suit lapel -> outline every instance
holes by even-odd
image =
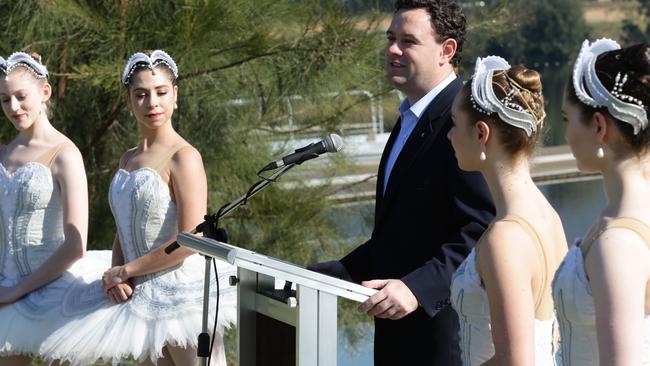
[[[376,192],[375,217],[377,217],[378,210],[383,200],[384,196],[384,182],[386,178],[385,175],[386,162],[389,156],[393,146],[399,134],[401,127],[401,120],[402,119],[398,118],[397,122],[390,135],[381,157],[378,173]]]
[[[378,178],[377,197],[376,202],[378,206],[375,211],[375,227],[378,225],[390,204],[402,186],[401,182],[407,178],[407,173],[410,167],[421,153],[428,150],[437,137],[445,122],[440,120],[441,115],[446,114],[451,107],[453,99],[463,86],[462,80],[458,77],[453,81],[434,98],[420,118],[416,126],[410,135],[404,147],[401,151],[392,169],[385,194],[381,195],[383,188],[385,162],[391,150],[398,133],[392,133],[382,156]]]

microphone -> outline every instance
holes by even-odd
[[[343,140],[338,134],[329,134],[322,140],[316,143],[312,143],[306,146],[296,150],[290,154],[285,156],[281,159],[271,163],[264,167],[261,171],[266,171],[276,169],[283,166],[293,164],[300,164],[305,161],[315,158],[326,152],[333,153],[340,151],[343,146]]]

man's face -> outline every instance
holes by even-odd
[[[436,82],[440,80],[440,76],[443,71],[441,67],[449,62],[443,60],[443,47],[436,40],[436,34],[432,27],[430,14],[423,8],[399,10],[394,16],[387,32],[387,46],[386,50],[387,72],[388,79],[394,87],[406,94],[410,99],[414,96],[421,97],[434,87]]]

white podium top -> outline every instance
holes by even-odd
[[[258,253],[229,244],[187,233],[178,233],[177,240],[179,244],[190,248],[202,254],[224,260],[236,266],[287,281],[322,291],[358,302],[363,302],[378,291],[357,284],[309,270],[297,265],[275,258]]]

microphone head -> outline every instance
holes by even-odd
[[[343,146],[343,141],[342,139],[339,135],[335,134],[330,134],[325,137],[324,142],[327,152],[333,153],[337,152],[341,150]]]

